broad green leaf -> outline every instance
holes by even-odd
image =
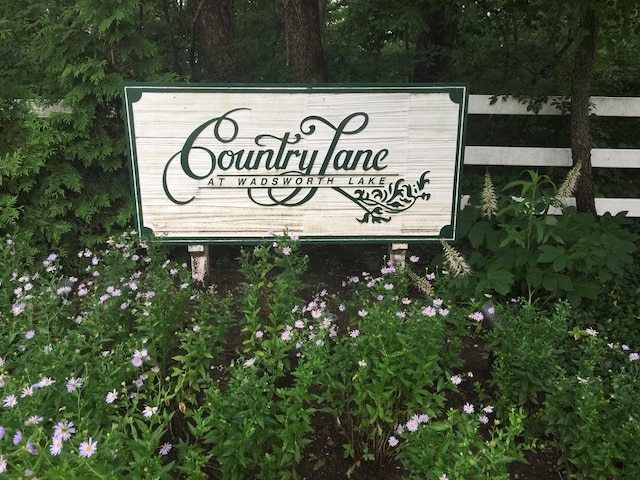
[[[527,271],[526,278],[527,282],[531,287],[536,288],[542,286],[543,276],[543,272],[540,268],[535,268]]]
[[[568,259],[567,255],[562,255],[558,257],[553,261],[553,268],[555,272],[559,272],[565,269],[567,265]]]
[[[556,292],[558,285],[558,281],[556,277],[556,274],[550,273],[544,275],[543,280],[542,286],[548,291],[552,293]]]
[[[547,245],[541,245],[538,249],[542,252],[538,258],[539,263],[552,263],[559,257],[564,255],[565,251],[563,247],[558,247]]]
[[[468,238],[472,245],[477,248],[482,245],[485,238],[487,234],[491,229],[489,223],[484,221],[479,221],[474,224],[469,231]]]
[[[490,286],[497,292],[502,295],[507,295],[511,291],[513,284],[513,274],[509,271],[505,269],[499,268],[490,268],[487,272],[487,278]]]

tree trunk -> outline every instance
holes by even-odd
[[[179,27],[178,21],[172,18],[170,0],[162,0],[162,11],[165,17],[166,27],[169,33],[170,45],[172,69],[181,76],[183,75],[183,66],[180,61],[178,47],[176,41],[176,33]],[[175,9],[175,2],[174,7]]]
[[[588,8],[583,12],[580,22],[580,29],[586,32],[581,39],[575,52],[571,96],[571,142],[573,165],[581,163],[581,173],[577,182],[575,195],[578,210],[582,212],[589,212],[596,216],[591,160],[591,151],[589,115],[590,89],[596,50],[596,41],[598,26],[595,12],[592,8]]]
[[[451,27],[446,21],[446,5],[442,2],[431,6],[424,14],[424,26],[416,40],[416,48],[414,57],[413,76],[413,82],[445,82],[450,80],[450,55],[448,51],[451,39],[456,35],[448,32]]]
[[[278,13],[284,32],[287,56],[287,65],[292,68],[296,81],[308,83],[326,82],[328,77],[322,42],[322,37],[320,15],[320,2],[316,0],[277,0]]]
[[[233,0],[200,0],[196,5],[193,15],[193,36],[199,45],[199,52],[197,56],[196,65],[192,65],[192,69],[197,73],[197,80],[203,80],[215,82],[227,82],[235,80],[234,30],[233,15]]]

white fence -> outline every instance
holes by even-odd
[[[572,163],[571,148],[507,147],[466,145],[464,165],[511,166],[535,167],[546,166],[557,166],[570,167]],[[534,111],[528,111],[527,106],[512,98],[505,100],[500,98],[492,105],[490,96],[482,95],[470,95],[468,111],[469,115],[489,114],[494,115],[535,115]],[[597,149],[591,149],[591,159],[593,168],[611,168],[640,169],[640,149]],[[614,117],[640,117],[640,97],[591,97],[594,115]],[[640,198],[596,198],[596,208],[599,215],[609,211],[612,215],[626,210],[629,217],[640,217]],[[538,115],[563,115],[562,111],[548,102],[539,110]],[[569,203],[575,203],[575,199],[571,199]]]

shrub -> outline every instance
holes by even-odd
[[[492,380],[499,391],[498,399],[501,406],[517,405],[526,407],[531,411],[537,411],[544,402],[546,393],[550,391],[552,382],[557,376],[565,358],[570,311],[568,304],[558,304],[555,312],[550,314],[530,305],[511,305],[500,309],[500,328],[493,330],[489,337],[489,345],[493,352]]]
[[[460,367],[459,343],[446,341],[458,330],[450,330],[459,320],[460,312],[451,312],[440,298],[416,298],[410,296],[411,281],[404,271],[396,269],[392,261],[375,275],[365,272],[360,276],[352,276],[346,281],[349,302],[342,303],[337,314],[345,331],[336,337],[327,350],[330,359],[320,381],[324,388],[323,397],[327,406],[338,419],[348,439],[346,454],[357,459],[383,461],[389,453],[388,439],[398,424],[418,412],[436,416],[442,411],[446,398],[446,392],[454,387],[448,380],[451,370]]]
[[[8,98],[0,98],[0,130],[9,135],[0,148],[0,183],[2,190],[0,197],[0,233],[12,232],[14,238],[24,241],[34,253],[54,250],[64,257],[83,246],[92,247],[104,241],[105,235],[122,230],[131,221],[131,205],[126,160],[124,124],[120,115],[122,81],[130,79],[158,78],[160,57],[153,44],[145,37],[154,27],[155,19],[141,23],[139,2],[133,1],[116,2],[107,8],[103,1],[89,0],[67,4],[30,5],[28,10],[7,8],[10,17],[5,38],[16,51],[8,50],[9,58],[16,57],[8,76],[0,75],[2,85],[15,85],[6,91]],[[60,49],[61,42],[69,46]]]
[[[447,412],[446,418],[435,421],[418,422],[420,415],[405,424],[402,434],[398,434],[404,441],[398,448],[398,457],[408,472],[407,480],[434,480],[438,479],[457,480],[465,480],[471,478],[509,479],[508,465],[515,461],[524,462],[524,452],[530,447],[517,438],[524,430],[524,412],[513,409],[504,425],[487,428],[488,433],[481,430],[491,422],[489,416],[493,411],[493,407],[489,405],[481,408],[477,413],[473,404],[467,404],[461,409],[452,409]],[[393,437],[394,444],[397,439]]]
[[[514,297],[523,296],[528,302],[539,301],[545,302],[567,299],[576,307],[585,299],[595,299],[602,295],[606,284],[616,276],[622,276],[633,264],[633,254],[637,249],[638,237],[626,228],[628,222],[621,213],[614,217],[608,214],[597,218],[564,205],[568,187],[558,190],[548,177],[533,171],[526,171],[528,178],[512,182],[505,186],[503,195],[496,195],[488,175],[481,203],[468,205],[460,214],[459,236],[471,250],[467,257],[472,271],[471,275],[451,279],[448,286],[461,297],[471,292],[478,296],[487,293]],[[551,215],[552,208],[562,208],[562,215]]]

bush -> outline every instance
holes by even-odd
[[[188,286],[189,270],[172,262],[154,263],[148,245],[126,239],[110,240],[106,249],[98,253],[85,249],[77,254],[86,267],[82,277],[65,275],[57,254],[49,254],[38,269],[27,270],[12,259],[21,258],[19,245],[9,239],[3,242],[1,259],[2,315],[0,375],[3,394],[0,453],[3,467],[16,476],[46,473],[47,478],[90,478],[128,474],[140,477],[169,478],[169,466],[157,452],[169,449],[161,444],[167,437],[174,410],[171,406],[171,387],[165,374],[173,333],[181,325],[179,320],[187,314],[193,293]]]
[[[109,234],[121,231],[132,220],[124,124],[120,115],[122,82],[135,78],[159,79],[160,61],[156,47],[144,36],[153,29],[153,20],[143,27],[140,21],[140,7],[137,1],[123,1],[106,8],[104,2],[91,0],[66,4],[30,5],[28,10],[7,8],[7,31],[4,37],[10,46],[7,53],[14,63],[3,64],[9,75],[0,74],[0,84],[13,86],[1,91],[9,97],[0,98],[0,130],[4,133],[0,149],[0,206],[0,234],[11,233],[31,248],[31,257],[37,252],[55,251],[66,257],[83,247],[98,245]],[[69,47],[60,48],[61,42]]]
[[[563,205],[569,187],[562,186],[559,191],[548,177],[532,171],[527,171],[528,178],[512,182],[505,186],[503,195],[496,195],[488,175],[481,203],[468,205],[461,213],[459,235],[471,252],[467,256],[472,272],[469,276],[451,279],[448,286],[462,298],[470,292],[478,296],[487,293],[497,294],[503,297],[522,297],[529,301],[553,302],[565,298],[575,307],[586,299],[594,300],[600,297],[615,276],[622,276],[631,268],[639,237],[626,228],[629,222],[620,214],[614,217],[607,214],[598,218]],[[552,208],[562,208],[562,215],[551,215]]]
[[[542,407],[546,395],[551,389],[551,382],[559,373],[567,348],[567,334],[569,322],[570,308],[567,303],[557,305],[556,311],[550,315],[530,305],[521,305],[505,307],[500,311],[500,327],[491,333],[489,345],[494,353],[492,379],[500,393],[498,397],[500,406],[517,405],[522,406],[533,412]]]

